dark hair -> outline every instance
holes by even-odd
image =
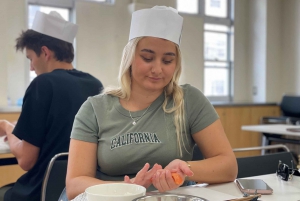
[[[41,46],[45,46],[49,49],[54,52],[54,55],[57,60],[65,62],[70,63],[73,61],[74,57],[74,49],[72,44],[68,42],[46,35],[43,34],[35,31],[31,29],[26,30],[28,31],[22,31],[21,35],[16,39],[16,45],[15,45],[17,52],[18,50],[23,51],[24,47],[32,50],[38,55],[36,56],[40,56],[41,52]]]

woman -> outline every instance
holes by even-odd
[[[182,18],[175,9],[160,6],[133,12],[129,42],[124,48],[119,75],[120,88],[108,89],[102,94],[88,99],[82,106],[75,119],[71,136],[68,170],[66,182],[68,199],[71,199],[83,192],[87,187],[98,184],[118,181],[142,185],[147,188],[152,185],[161,192],[178,188],[182,183],[176,184],[172,177],[171,173],[177,172],[181,178],[197,182],[214,183],[228,182],[234,180],[237,174],[237,167],[236,160],[214,108],[199,90],[189,85],[178,86],[178,82],[181,72],[181,56],[179,47],[182,25]],[[199,146],[206,160],[191,161],[194,144]]]

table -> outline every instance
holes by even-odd
[[[242,193],[238,188],[235,182],[224,183],[226,184],[204,185],[198,185],[183,187],[177,189],[169,192],[174,193],[187,194],[202,197],[212,201],[223,201],[227,199],[240,198],[242,197]],[[267,201],[280,201],[285,200],[292,201],[296,201],[300,200],[300,177],[295,177],[290,181],[284,181],[280,179],[274,174],[267,174],[269,175],[264,175],[252,177],[249,177],[249,179],[261,179],[265,181],[273,190],[273,195],[264,195],[258,200]],[[88,201],[81,195],[77,196],[73,201]]]
[[[0,159],[11,158],[15,158],[15,157],[12,153],[8,152],[4,153],[0,153]]]
[[[274,174],[262,175],[261,176],[249,177],[249,179],[261,179],[267,183],[273,190],[273,194],[271,195],[261,195],[263,196],[259,199],[261,200],[266,201],[280,201],[285,200],[292,201],[296,201],[300,200],[300,177],[298,177],[294,176],[292,180],[288,181],[284,181],[278,178],[275,173]],[[207,188],[220,192],[229,194],[237,197],[241,197],[241,193],[238,188],[234,182],[231,182],[231,183],[215,185],[208,186]]]
[[[241,127],[242,130],[247,131],[259,132],[264,133],[278,135],[284,135],[294,137],[300,137],[300,132],[289,131],[286,129],[292,128],[296,129],[300,129],[300,127],[299,125],[295,125],[277,124],[265,124],[263,125],[245,125]],[[286,143],[290,143],[299,145],[299,140],[295,139],[286,139]],[[268,144],[268,140],[266,136],[263,136],[262,141],[262,146],[264,146]],[[265,150],[263,150],[262,149],[261,154],[265,154]],[[300,155],[299,153],[299,157],[300,159]]]
[[[293,125],[277,124],[267,124],[263,125],[245,125],[240,128],[243,130],[248,131],[252,131],[257,132],[274,134],[281,135],[293,136],[300,137],[300,132],[295,132],[287,131],[287,128],[299,128],[300,130],[300,126]]]

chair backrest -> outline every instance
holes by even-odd
[[[42,187],[41,200],[42,201],[58,201],[59,197],[65,187],[65,182],[67,169],[68,153],[66,152],[64,153],[56,154],[51,160],[48,165],[44,178]]]
[[[282,148],[288,150],[284,152],[272,153],[264,155],[237,158],[238,168],[238,173],[237,178],[239,178],[255,176],[274,173],[276,172],[278,166],[279,160],[288,165],[288,166],[292,166],[291,161],[293,161],[293,165],[295,165],[293,156],[286,146],[282,145],[269,145],[271,146],[255,147],[243,148],[237,149],[233,149],[233,151],[247,151],[252,150]]]
[[[195,144],[193,151],[193,156],[192,160],[194,161],[199,160],[203,160],[204,158],[198,146],[196,145]]]
[[[283,116],[294,117],[299,117],[300,119],[300,96],[284,95],[282,98],[280,105],[280,106],[282,113]]]

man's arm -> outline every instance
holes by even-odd
[[[5,120],[0,120],[0,135],[4,133],[6,134],[8,141],[9,146],[11,151],[15,156],[21,168],[26,171],[30,170],[35,164],[39,155],[40,148],[33,145],[23,140],[21,140],[15,136],[12,132],[13,132],[14,126],[13,124]]]

